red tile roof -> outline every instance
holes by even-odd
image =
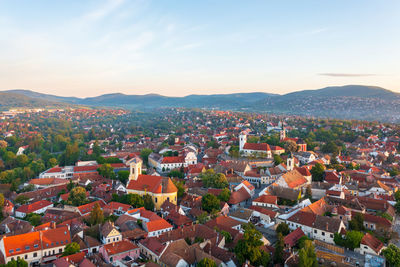
[[[170,178],[158,176],[146,175],[139,175],[137,180],[130,180],[127,189],[132,190],[141,191],[145,191],[155,193],[172,193],[177,192],[177,189]]]
[[[178,163],[183,163],[185,162],[185,158],[182,156],[172,156],[170,157],[164,157],[162,161],[163,164]]]
[[[19,212],[27,214],[34,212],[43,208],[46,207],[53,205],[53,203],[49,201],[45,200],[41,200],[30,204],[28,204],[20,206],[16,211]]]
[[[137,249],[139,249],[138,246],[127,240],[123,240],[121,241],[104,245],[104,248],[108,255],[109,256],[123,253],[131,251]]]
[[[375,237],[368,233],[366,233],[362,239],[361,242],[361,244],[366,245],[372,249],[377,253],[379,254],[379,253],[383,246],[383,243]]]
[[[237,191],[232,192],[230,198],[228,202],[228,204],[234,205],[242,202],[246,200],[251,198],[251,196],[248,192],[244,187],[242,187]]]
[[[105,202],[101,200],[99,200],[91,203],[90,203],[77,207],[79,211],[82,216],[90,213],[93,209],[97,202],[99,204],[102,209],[105,205]]]
[[[278,200],[277,196],[269,195],[262,195],[257,198],[253,200],[253,202],[257,202],[271,204],[277,205],[277,198]]]
[[[165,229],[172,228],[172,225],[167,222],[167,221],[163,219],[158,219],[160,220],[156,220],[150,221],[145,223],[147,227],[148,232],[158,231],[161,230]]]
[[[265,151],[271,151],[271,150],[270,146],[266,143],[245,143],[243,149],[248,150]]]
[[[290,233],[286,236],[284,237],[284,241],[285,245],[287,245],[291,247],[293,247],[302,236],[306,236],[305,235],[301,228],[297,228],[297,229]]]

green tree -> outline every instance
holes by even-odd
[[[26,204],[29,200],[29,198],[24,195],[18,195],[16,199],[15,198],[15,202],[21,205]]]
[[[231,195],[231,191],[227,188],[224,188],[220,194],[219,193],[218,198],[221,200],[219,201],[228,202],[228,199],[229,201]]]
[[[58,162],[56,158],[53,157],[48,160],[48,165],[50,168],[55,166],[58,165]]]
[[[125,202],[123,199],[121,202],[128,204],[136,208],[143,207],[144,207],[144,200],[140,195],[136,194],[135,194],[129,193],[131,194],[125,195]]]
[[[71,243],[66,245],[65,249],[62,255],[65,256],[72,255],[79,252],[80,250],[80,245],[78,243],[74,242]]]
[[[270,255],[261,249],[261,246],[263,246],[262,237],[263,237],[261,233],[254,228],[256,227],[252,224],[244,224],[243,226],[244,232],[243,239],[239,240],[237,244],[234,249],[234,251],[238,260],[241,265],[245,263],[247,259],[252,265],[257,266],[268,266],[270,259]]]
[[[42,216],[38,214],[32,213],[30,213],[26,215],[25,220],[29,221],[30,222],[32,226],[37,226],[41,224],[41,218]]]
[[[310,172],[311,172],[312,176],[312,181],[323,181],[323,176],[325,169],[325,167],[320,163],[316,163],[312,168]]]
[[[88,203],[88,201],[86,193],[86,189],[80,186],[79,186],[72,189],[69,194],[68,200],[68,204],[75,206],[80,206]]]
[[[154,207],[155,207],[153,200],[151,196],[147,194],[146,194],[143,196],[144,206],[145,209],[150,211],[154,211]]]
[[[207,194],[202,197],[202,209],[208,212],[212,212],[214,210],[219,210],[220,208],[220,201],[215,195],[209,194]]]
[[[92,226],[103,222],[104,220],[104,215],[102,210],[99,204],[97,203],[96,203],[90,214],[89,221],[89,222]]]
[[[221,173],[215,173],[213,169],[210,169],[198,176],[202,179],[204,187],[219,188],[227,188],[229,185],[225,175]]]
[[[149,155],[153,152],[152,150],[148,148],[145,148],[141,150],[140,155],[143,160],[143,161],[147,166],[148,162],[148,159]]]
[[[293,140],[289,140],[285,142],[284,147],[285,151],[290,153],[295,152],[297,151],[298,147],[296,143],[297,142],[291,141]]]
[[[178,189],[177,196],[178,198],[182,198],[185,192],[184,183],[185,182],[175,179],[172,180],[174,184],[177,188]]]
[[[206,213],[208,212],[204,212],[200,214],[197,218],[200,224],[203,224],[207,222],[209,218],[208,214]]]
[[[197,263],[197,267],[217,267],[216,263],[212,260],[208,258],[204,258]]]
[[[116,179],[116,175],[115,174],[114,169],[110,164],[106,163],[106,164],[101,165],[97,170],[100,175],[106,178],[111,179]]]
[[[360,231],[364,231],[365,230],[364,223],[364,218],[362,214],[360,213],[356,213],[349,222],[349,226],[350,230]]]
[[[283,161],[281,157],[279,156],[281,155],[275,154],[274,154],[273,158],[274,156],[274,164],[277,165],[281,164]]]
[[[284,236],[288,235],[290,232],[290,230],[288,224],[287,224],[283,222],[281,223],[277,226],[276,231],[277,233],[281,233]]]
[[[275,245],[275,251],[273,257],[273,262],[276,264],[282,264],[284,260],[283,258],[284,246],[284,242],[282,233],[278,233],[278,239]]]
[[[354,249],[360,247],[360,243],[364,235],[362,232],[356,231],[350,231],[346,233],[346,242],[345,240],[346,247],[350,249]]]
[[[9,267],[28,267],[28,263],[23,259],[18,257],[18,258],[16,261],[14,258],[6,264],[4,264],[0,265],[0,266]]]
[[[27,156],[24,154],[20,155],[19,154],[16,158],[16,163],[18,167],[24,167],[28,164],[29,160],[28,156]]]
[[[125,184],[126,184],[129,178],[130,172],[131,171],[126,170],[122,170],[118,172],[117,175],[118,180]]]
[[[390,244],[387,248],[382,251],[383,253],[383,255],[390,266],[399,267],[400,265],[400,248],[393,244]]]
[[[316,257],[315,248],[313,245],[311,240],[305,240],[304,245],[304,246],[301,250],[300,248],[299,257],[299,267],[317,267],[318,265],[317,259]]]

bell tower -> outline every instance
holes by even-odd
[[[130,171],[129,180],[137,180],[139,175],[143,174],[142,173],[142,160],[138,158],[134,158],[130,163]]]
[[[280,141],[283,141],[286,137],[286,132],[285,128],[282,128],[282,130],[280,130]]]
[[[240,133],[239,138],[239,150],[243,150],[243,148],[245,144],[247,141],[247,135],[243,134],[245,133]]]

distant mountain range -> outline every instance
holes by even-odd
[[[0,92],[0,108],[4,110],[13,107],[32,107],[78,105],[101,107],[117,107],[143,110],[164,107],[189,107],[213,109],[224,109],[240,111],[268,112],[323,117],[329,117],[349,119],[358,119],[392,121],[400,121],[400,94],[379,87],[356,85],[335,87],[328,87],[320,89],[299,91],[282,95],[258,92],[252,93],[219,94],[205,95],[190,95],[182,97],[169,97],[156,94],[138,95],[128,95],[117,93],[85,98],[65,97],[47,94],[43,94],[28,90],[11,90]]]

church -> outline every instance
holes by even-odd
[[[148,194],[152,197],[156,210],[160,210],[162,204],[167,200],[176,205],[177,203],[177,189],[170,178],[166,177],[151,175],[146,175],[142,174],[142,161],[140,158],[136,158],[131,160],[130,167],[130,174],[128,183],[127,188],[127,193],[130,193],[142,195]]]
[[[275,154],[279,155],[285,152],[286,151],[282,148],[278,146],[270,146],[269,144],[265,143],[248,143],[247,140],[247,135],[245,132],[241,132],[239,136],[239,151],[241,155],[246,156],[262,156],[268,158],[272,158]]]

